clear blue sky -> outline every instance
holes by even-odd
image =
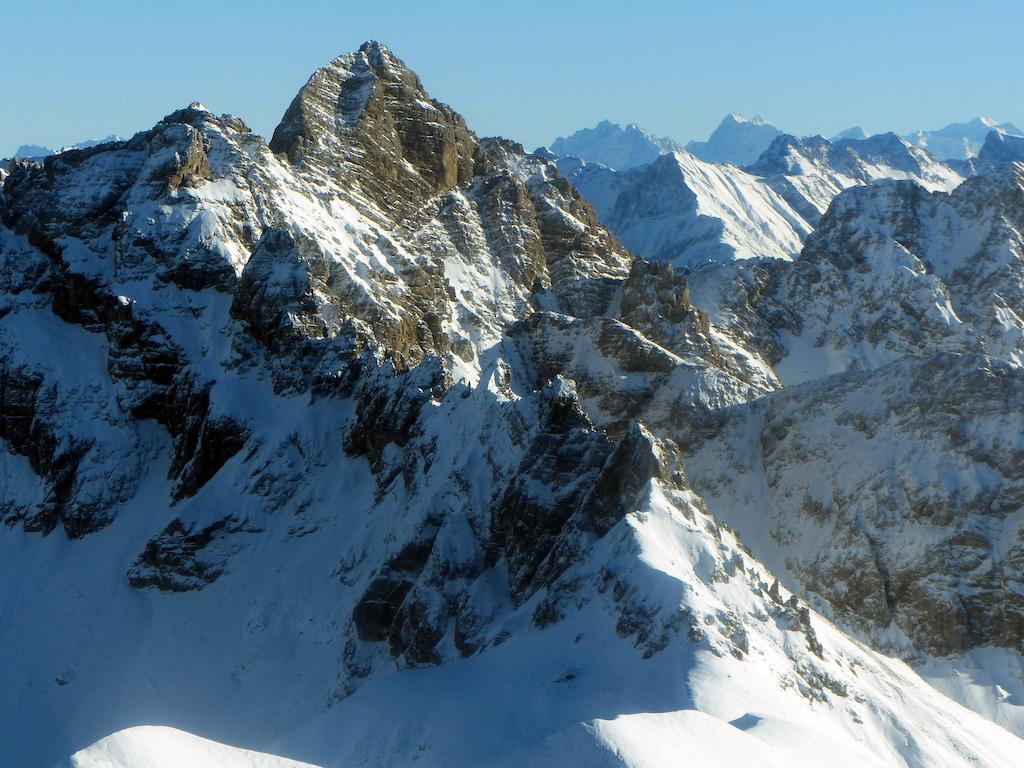
[[[1018,0],[816,0],[675,0],[450,2],[391,0],[158,2],[154,0],[7,0],[0,11],[0,156],[9,156],[20,143],[59,145],[111,133],[129,135],[195,99],[216,111],[237,113],[255,129],[268,135],[296,92],[315,68],[371,38],[383,41],[421,75],[431,94],[462,112],[478,135],[506,135],[532,147],[603,118],[633,122],[682,140],[705,137],[727,112],[759,113],[790,132],[830,134],[858,123],[871,131],[933,128],[981,114],[1024,123],[1023,4]]]

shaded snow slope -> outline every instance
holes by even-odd
[[[677,747],[686,742],[699,764],[713,766],[716,753],[740,757],[749,749],[780,765],[822,766],[821,748],[833,756],[831,765],[1012,766],[1024,758],[1024,742],[940,695],[902,664],[885,659],[847,638],[785,590],[697,505],[696,496],[655,481],[636,498],[637,509],[617,524],[553,590],[533,597],[516,610],[506,609],[487,647],[470,657],[442,665],[376,674],[349,697],[327,702],[315,694],[330,684],[304,674],[300,651],[331,642],[307,621],[299,621],[301,604],[279,602],[294,592],[261,580],[261,596],[235,610],[206,614],[200,632],[234,651],[236,668],[229,676],[211,666],[201,694],[194,679],[149,684],[184,697],[188,720],[208,733],[199,704],[210,696],[209,709],[232,701],[238,707],[236,729],[248,728],[247,744],[325,766],[422,764],[430,766],[517,765],[670,766],[678,763]],[[251,591],[259,559],[245,556],[230,576],[210,589],[222,592],[219,605],[231,605],[223,589]],[[280,693],[289,681],[309,698],[304,717],[281,706]],[[169,602],[148,617],[142,649],[158,639]],[[544,628],[530,627],[530,614],[562,617]],[[71,698],[86,679],[81,675],[61,688]],[[237,744],[241,737],[226,733],[221,715],[216,728]],[[272,691],[254,683],[277,676]],[[142,702],[148,697],[139,690],[127,698]],[[282,650],[294,655],[290,664],[281,664]]]
[[[1024,162],[1024,137],[1004,134],[996,131],[991,131],[987,136],[973,164],[975,172],[979,174],[989,173],[995,170],[1000,166],[1016,162]]]

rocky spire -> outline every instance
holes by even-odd
[[[317,167],[351,183],[383,209],[401,216],[417,207],[425,197],[468,181],[473,176],[478,147],[476,136],[467,128],[464,119],[448,106],[429,98],[418,76],[381,43],[365,42],[356,53],[343,55],[315,72],[293,101],[273,135],[270,145],[275,152],[286,154],[291,163]]]

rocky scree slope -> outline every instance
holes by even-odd
[[[454,111],[429,97],[415,74],[381,44],[370,43],[317,71],[289,107],[269,146],[240,120],[193,104],[128,140],[11,164],[0,201],[0,417],[4,580],[0,642],[14,660],[0,670],[11,760],[59,759],[110,733],[144,721],[321,764],[560,765],[569,753],[598,766],[651,762],[650,745],[713,732],[706,750],[759,748],[782,765],[810,759],[824,747],[858,765],[1018,765],[1024,741],[935,691],[905,665],[870,650],[831,621],[883,646],[870,630],[892,615],[912,642],[901,653],[954,652],[986,642],[1012,648],[1015,623],[998,633],[989,625],[936,649],[924,641],[931,605],[893,591],[931,567],[948,603],[960,588],[925,557],[899,582],[890,574],[846,601],[820,587],[830,568],[793,536],[746,547],[723,521],[744,525],[744,505],[728,503],[704,457],[732,449],[733,424],[753,424],[781,386],[803,379],[827,405],[846,380],[815,377],[861,366],[904,380],[916,373],[875,366],[876,358],[932,360],[933,345],[1005,355],[1009,362],[953,355],[922,364],[961,368],[967,391],[977,370],[1015,371],[1013,332],[995,349],[987,334],[1014,325],[994,302],[1017,275],[1010,224],[1019,176],[975,180],[975,197],[929,196],[911,184],[853,190],[797,261],[722,267],[689,277],[630,255],[553,163],[504,140],[477,138]],[[836,299],[898,247],[923,265],[907,279],[921,297],[953,292],[957,268],[927,250],[934,238],[961,234],[965,254],[985,253],[987,294],[964,292],[963,331],[939,308],[946,324],[915,345],[918,313],[900,303],[853,357],[809,338],[830,315],[804,316],[799,298],[820,270],[835,269]],[[975,472],[1002,443],[952,435],[941,451]],[[978,424],[1012,419],[1014,399],[996,387]],[[967,496],[953,498],[943,520],[986,519]],[[781,484],[800,484],[800,464],[781,446]],[[962,227],[925,226],[908,246],[911,221],[946,222],[956,215]],[[1012,461],[990,477],[1010,491]],[[791,551],[774,574],[760,560]],[[1009,616],[1017,608],[1008,594],[994,594]],[[796,513],[779,500],[769,514]]]

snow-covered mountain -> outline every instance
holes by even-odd
[[[831,141],[834,142],[846,139],[859,140],[868,138],[869,136],[861,126],[855,126],[844,130],[832,137]]]
[[[978,117],[963,123],[952,123],[940,129],[931,131],[919,130],[903,137],[908,141],[929,151],[932,155],[941,160],[964,160],[977,156],[988,134],[993,131],[999,134],[1015,136],[1024,136],[1024,132],[1011,123],[999,123],[994,119],[986,117]]]
[[[728,114],[713,132],[707,141],[691,141],[685,146],[686,151],[706,161],[718,163],[731,163],[738,166],[744,166],[754,162],[782,132],[777,128],[759,116],[749,117],[735,113]]]
[[[566,156],[604,165],[615,170],[625,170],[650,163],[661,155],[681,148],[679,144],[668,137],[656,137],[632,122],[624,127],[604,119],[594,127],[579,130],[567,137],[559,137],[550,144],[549,149],[555,156]]]
[[[799,253],[805,239],[839,191],[885,179],[911,179],[932,190],[950,191],[964,179],[954,170],[894,134],[883,134],[860,140],[845,139],[832,143],[818,136],[803,139],[780,134],[756,162],[742,170],[734,165],[705,162],[684,151],[662,156],[649,165],[623,172],[569,158],[557,159],[559,170],[588,198],[601,219],[634,254],[688,268],[705,263],[765,257],[791,259]]]
[[[601,220],[634,252],[648,258],[672,263],[678,267],[689,267],[707,262],[764,257],[790,259],[798,253],[810,228],[804,219],[774,190],[758,178],[734,166],[703,161],[683,150],[663,156],[649,165],[623,173],[569,159],[557,161],[559,168],[594,206]]]
[[[1017,162],[1024,162],[1024,138],[991,131],[987,136],[983,145],[976,158],[971,163],[971,169],[974,173],[981,174],[991,173],[1001,166]]]
[[[175,764],[246,766],[609,766],[728,765],[809,766],[1018,766],[1024,763],[1020,557],[1024,165],[1005,165],[943,193],[906,179],[853,187],[837,193],[813,231],[765,178],[675,151],[631,171],[553,160],[501,139],[481,139],[383,44],[371,42],[317,70],[292,102],[268,145],[238,118],[191,104],[130,139],[9,165],[0,200],[0,556],[0,710],[9,764],[131,768]],[[641,219],[668,243],[708,219],[700,245],[734,250],[684,275],[668,263],[634,257],[565,176],[602,187],[595,204]],[[765,249],[785,258],[737,259],[740,248]]]
[[[906,179],[915,181],[930,190],[952,191],[963,179],[961,175],[923,150],[889,132],[864,139],[846,139],[830,142],[820,137],[799,138],[787,135],[779,136],[759,159],[745,170],[762,178],[813,226],[835,197],[842,189],[886,179]]]

